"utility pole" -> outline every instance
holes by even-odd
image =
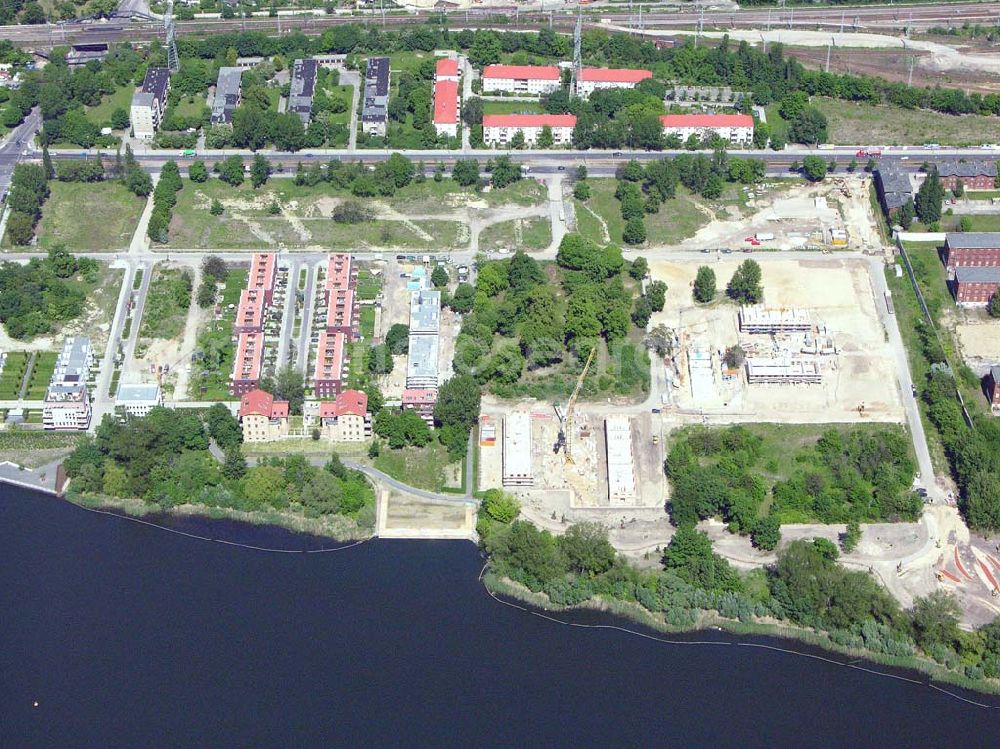
[[[582,8],[578,2],[577,20],[574,32],[574,52],[572,74],[570,92],[571,97],[578,97],[580,81],[582,73]]]
[[[826,59],[825,72],[829,73],[830,68],[831,52],[832,46],[835,42],[835,38],[831,37],[831,42],[828,46]]]
[[[164,22],[166,34],[166,42],[167,64],[168,70],[172,73],[177,73],[179,70],[179,58],[176,44],[175,33],[175,23],[173,17],[173,0],[168,0],[164,17]]]

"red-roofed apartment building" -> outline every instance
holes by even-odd
[[[320,404],[320,418],[322,426],[322,434],[329,440],[335,442],[361,442],[371,436],[371,418],[367,412],[368,398],[366,393],[356,390],[343,390],[333,402],[327,401]]]
[[[247,288],[263,291],[265,305],[271,305],[277,274],[277,256],[273,253],[254,253],[248,278]]]
[[[448,80],[457,82],[460,76],[458,61],[454,58],[440,58],[436,64],[435,81],[441,81]]]
[[[535,145],[544,127],[549,127],[552,131],[554,146],[570,144],[577,116],[569,114],[512,114],[508,115],[483,115],[483,138],[486,146],[507,146],[517,132],[523,132],[526,145]]]
[[[259,389],[253,389],[241,396],[239,415],[243,433],[243,441],[247,443],[272,441],[287,436],[289,431],[289,401],[276,401],[271,394]]]
[[[244,289],[241,293],[235,319],[233,325],[233,332],[238,335],[245,332],[262,331],[265,309],[264,292],[257,289]]]
[[[577,84],[577,94],[583,98],[588,98],[593,91],[600,89],[633,88],[641,81],[652,77],[652,72],[648,70],[631,69],[583,68]]]
[[[437,393],[437,389],[422,389],[410,388],[404,390],[402,396],[402,407],[405,409],[409,408],[417,412],[421,417],[429,426],[433,426],[433,411],[436,403]]]
[[[261,376],[264,342],[263,334],[257,331],[239,334],[237,341],[231,385],[231,391],[234,395],[241,396],[257,387]]]
[[[346,336],[341,332],[332,332],[322,331],[318,337],[316,362],[313,375],[314,394],[318,398],[336,397],[341,392],[342,382],[346,373]]]
[[[752,142],[754,122],[752,116],[743,114],[682,114],[678,115],[664,115],[660,117],[665,136],[677,135],[682,141],[686,141],[692,134],[700,138],[715,133],[731,145],[746,145]]]
[[[433,123],[438,136],[458,137],[459,105],[458,82],[453,80],[439,80],[434,83],[433,102]]]
[[[482,76],[482,93],[505,92],[533,95],[540,95],[550,93],[561,87],[561,73],[558,67],[549,66],[488,65],[484,68]]]
[[[326,330],[330,333],[340,332],[345,334],[349,340],[354,338],[360,318],[360,310],[356,307],[354,290],[357,278],[357,270],[349,253],[335,253],[329,257],[325,287],[326,315]]]

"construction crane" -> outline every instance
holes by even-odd
[[[576,403],[585,378],[597,351],[597,347],[595,346],[591,349],[583,369],[579,376],[566,408],[565,414],[562,420],[562,428],[559,433],[555,449],[556,453],[561,446],[564,450],[565,464],[572,464],[572,442],[573,416]]]

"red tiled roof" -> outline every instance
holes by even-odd
[[[257,288],[268,290],[273,289],[276,272],[277,259],[275,253],[255,253],[252,259],[251,268],[248,277],[248,283],[247,288]]]
[[[356,390],[343,390],[334,401],[325,401],[320,404],[320,418],[338,417],[348,414],[363,417],[367,411],[368,397],[366,393]]]
[[[239,414],[241,418],[250,415],[260,415],[270,418],[283,418],[288,416],[289,403],[285,401],[275,401],[271,394],[260,389],[253,389],[242,396]]]
[[[458,85],[456,81],[445,80],[434,83],[434,124],[456,124],[458,120]]]
[[[637,83],[645,79],[652,77],[652,72],[648,70],[632,69],[583,68],[581,72],[581,81],[600,82]]]
[[[331,253],[328,259],[327,272],[325,287],[327,291],[341,288],[345,289],[351,286],[353,279],[352,272],[353,258],[351,254],[347,253]]]
[[[506,115],[483,115],[483,127],[542,127],[546,126],[555,127],[574,127],[577,119],[575,115],[567,114],[510,114]]]
[[[456,59],[452,58],[442,58],[437,61],[436,68],[436,76],[458,76],[458,63]]]
[[[679,115],[664,115],[659,118],[664,127],[692,127],[699,128],[722,127],[753,127],[753,116],[742,114],[681,114]]]
[[[562,77],[559,68],[552,66],[543,66],[489,65],[484,68],[483,78],[510,79],[554,80],[558,80]]]
[[[436,402],[437,390],[433,389],[405,389],[402,394],[402,405],[428,404],[432,404]]]

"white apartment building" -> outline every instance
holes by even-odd
[[[162,393],[158,384],[152,383],[150,384],[120,384],[116,396],[115,406],[129,416],[146,417],[152,409],[163,404]]]
[[[582,68],[577,85],[577,94],[583,98],[588,98],[593,91],[600,89],[631,89],[643,80],[653,77],[650,70],[630,69]]]
[[[713,132],[732,145],[747,145],[752,142],[754,125],[752,116],[743,114],[681,114],[679,115],[664,115],[660,117],[665,137],[676,134],[684,142],[692,135],[703,138]]]
[[[484,68],[482,76],[482,90],[483,94],[503,92],[530,95],[541,95],[550,93],[561,86],[561,73],[558,67],[552,66],[535,66],[489,65]]]
[[[147,70],[142,86],[133,94],[130,110],[130,121],[135,138],[151,140],[160,126],[167,103],[167,94],[169,90],[169,72],[167,68],[152,67]]]
[[[515,114],[511,115],[483,115],[483,136],[485,144],[489,146],[508,146],[517,132],[522,132],[526,145],[534,145],[545,127],[550,127],[555,147],[571,143],[573,130],[576,124],[576,116],[569,114]]]
[[[63,348],[56,361],[56,366],[47,389],[43,409],[43,425],[46,430],[86,430],[89,426],[92,414],[87,386],[90,370],[93,364],[93,353],[90,339],[86,337],[70,337],[65,340]]]

